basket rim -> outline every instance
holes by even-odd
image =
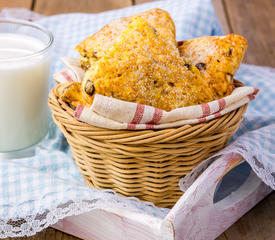
[[[52,111],[55,110],[62,111],[63,117],[65,117],[65,115],[68,120],[68,124],[70,123],[79,125],[79,127],[88,128],[94,131],[103,131],[118,133],[122,133],[137,132],[146,134],[147,133],[151,135],[151,133],[156,132],[164,134],[168,132],[172,129],[185,130],[189,128],[193,128],[193,130],[199,129],[203,127],[207,129],[209,127],[222,119],[225,119],[242,108],[244,112],[248,104],[243,105],[238,108],[223,115],[205,122],[192,124],[186,124],[182,126],[160,129],[119,129],[111,129],[93,126],[93,125],[80,121],[74,117],[74,110],[66,102],[59,98],[57,96],[55,92],[55,87],[53,87],[50,92],[48,96],[48,104]],[[246,86],[242,82],[234,78],[233,81],[235,87],[239,87]],[[55,111],[55,115],[57,112]],[[58,110],[57,107],[55,107],[58,106]]]

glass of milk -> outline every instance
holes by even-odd
[[[0,153],[0,157],[21,157],[29,154],[31,149],[44,138],[48,130],[49,118],[49,112],[47,104],[47,99],[49,87],[50,53],[53,41],[53,36],[49,31],[40,26],[30,22],[10,19],[0,19]]]

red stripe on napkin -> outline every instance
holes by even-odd
[[[136,111],[133,118],[131,122],[131,124],[136,124],[140,123],[141,120],[143,116],[145,108],[145,105],[141,104],[137,104]]]
[[[255,88],[253,94],[256,95],[259,91],[259,89],[257,88]]]
[[[206,104],[201,104],[202,111],[203,113],[202,117],[206,117],[206,116],[210,115],[210,107],[208,103],[204,103]]]
[[[259,91],[259,89],[257,88],[255,88],[253,93],[248,95],[248,97],[250,101],[254,100],[256,95]]]
[[[73,80],[69,74],[65,71],[62,71],[61,74],[65,77],[68,82],[73,82]]]
[[[204,117],[200,118],[198,118],[198,122],[201,123],[206,121],[206,118]]]
[[[255,95],[251,94],[249,94],[248,97],[250,101],[254,100],[255,99]]]
[[[221,116],[221,114],[222,113],[218,112],[214,114],[214,117],[217,118]]]
[[[224,98],[220,99],[218,101],[219,106],[219,110],[217,111],[222,111],[225,107],[226,106],[226,102]]]
[[[79,103],[74,113],[74,118],[75,116],[78,120],[84,108],[84,105],[80,104]]]
[[[154,124],[146,124],[146,129],[154,129]]]
[[[131,122],[127,124],[127,129],[136,129],[136,124],[140,123],[141,120],[143,116],[145,108],[145,105],[141,104],[137,104],[136,110],[133,118]]]
[[[127,129],[131,130],[135,130],[136,128],[136,124],[128,123],[127,125]]]
[[[156,108],[154,108],[154,114],[152,120],[147,123],[150,124],[157,124],[159,122],[163,115],[163,110]]]

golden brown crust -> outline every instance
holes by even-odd
[[[213,98],[212,93],[206,82],[202,80],[201,75],[197,68],[193,66],[186,67],[184,61],[180,56],[177,47],[172,43],[167,42],[163,36],[156,33],[153,27],[146,21],[143,18],[135,16],[118,38],[114,44],[101,59],[96,62],[93,67],[86,72],[83,83],[83,87],[88,85],[86,84],[92,82],[95,88],[95,92],[107,96],[111,96],[123,100],[149,105],[169,111],[176,108],[198,104],[210,101]]]
[[[181,56],[190,64],[197,66],[201,73],[203,77],[207,82],[212,89],[215,96],[215,98],[220,98],[231,93],[233,89],[233,76],[237,70],[243,58],[245,51],[247,47],[247,43],[246,39],[241,36],[233,34],[225,36],[207,36],[189,40],[183,42],[179,49]]]
[[[166,40],[169,41],[174,44],[177,45],[175,38],[176,38],[176,31],[174,22],[169,13],[161,9],[157,8],[156,8],[144,12],[139,14],[133,15],[131,19],[136,16],[142,17],[145,20],[153,27],[156,28],[157,32]]]
[[[178,46],[175,39],[175,25],[169,14],[161,9],[154,9],[125,18],[115,20],[90,37],[81,42],[76,48],[81,54],[82,67],[87,70],[81,88],[81,83],[66,83],[58,91],[61,98],[75,106],[80,103],[87,106],[92,104],[94,92],[119,99],[149,105],[169,111],[176,108],[205,103],[225,96],[231,93],[233,89],[233,76],[240,64],[247,46],[246,40],[241,36],[232,34],[225,36],[208,36],[184,41]]]
[[[81,104],[88,107],[92,105],[94,97],[89,95],[84,91],[83,91],[81,83],[77,82],[67,82],[65,83],[61,83],[56,85],[54,89],[55,94],[64,101],[70,104],[74,107],[77,107],[78,104]]]
[[[109,48],[112,47],[115,41],[120,35],[125,28],[132,20],[135,16],[139,16],[143,18],[151,24],[156,30],[160,34],[169,41],[172,41],[176,46],[175,35],[175,26],[173,21],[169,14],[165,11],[160,9],[152,9],[139,14],[124,18],[120,18],[113,21],[108,24],[102,28],[97,32],[91,36],[82,41],[75,49],[80,52],[81,58],[81,62],[83,69],[87,70],[91,65],[105,55]]]

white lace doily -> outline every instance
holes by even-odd
[[[23,217],[18,218],[6,219],[7,220],[0,219],[0,238],[15,237],[29,236],[33,235],[42,230],[58,222],[59,220],[69,216],[77,215],[91,211],[97,209],[126,209],[133,212],[143,214],[162,219],[166,216],[169,211],[169,209],[155,207],[153,203],[147,202],[142,202],[138,199],[133,197],[127,198],[123,198],[118,196],[114,191],[110,190],[105,190],[95,198],[91,200],[78,199],[76,200],[71,200],[67,202],[51,208],[43,210],[34,215],[28,215]]]
[[[247,161],[253,170],[262,181],[273,189],[275,190],[275,136],[274,138],[275,131],[275,123],[270,125],[247,133],[239,137],[237,140],[221,151],[208,159],[204,161],[191,171],[190,173],[180,180],[179,184],[181,191],[186,191],[201,173],[215,160],[218,156],[227,154],[234,153],[241,155],[245,161]]]

